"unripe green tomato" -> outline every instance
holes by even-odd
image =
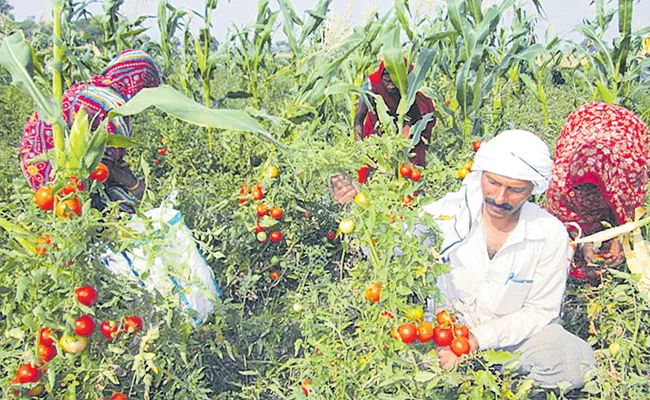
[[[355,224],[354,220],[350,219],[344,219],[340,222],[339,227],[339,229],[342,233],[347,234],[351,233],[354,229],[355,228]]]
[[[267,233],[262,231],[263,232],[258,232],[256,235],[258,241],[263,243],[267,241],[268,240],[268,236]]]
[[[294,312],[298,313],[302,311],[303,310],[303,306],[299,303],[295,303],[294,302],[293,307]]]
[[[280,258],[277,256],[273,256],[270,261],[271,265],[274,266],[279,264],[280,262]]]
[[[618,352],[620,349],[620,344],[616,341],[614,342],[612,342],[609,346],[609,351],[611,356],[613,356],[618,353]]]

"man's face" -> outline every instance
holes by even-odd
[[[388,70],[385,69],[382,74],[382,82],[384,86],[389,93],[393,94],[398,92],[398,89],[394,83],[391,79]]]
[[[484,209],[490,217],[500,219],[517,218],[521,208],[532,192],[533,188],[533,184],[529,181],[514,179],[500,175],[484,171],[482,174],[481,183],[484,199]]]

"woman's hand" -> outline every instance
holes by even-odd
[[[620,265],[625,259],[625,255],[623,251],[621,243],[618,239],[612,239],[603,245],[601,253],[597,253],[593,243],[584,243],[583,250],[584,258],[588,265],[600,265],[604,263],[604,267],[614,267]]]

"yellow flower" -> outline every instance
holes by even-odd
[[[38,174],[38,168],[34,165],[29,165],[27,169],[27,173],[32,176]]]

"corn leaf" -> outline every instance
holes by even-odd
[[[0,64],[8,70],[12,77],[12,83],[20,88],[34,100],[36,108],[39,113],[41,119],[46,119],[51,120],[58,114],[53,111],[53,104],[40,92],[31,78],[32,65],[32,54],[29,46],[25,43],[25,39],[21,30],[6,37],[0,48]],[[60,115],[57,119],[63,127]]]
[[[264,139],[281,147],[286,147],[268,133],[265,128],[261,125],[247,113],[240,110],[218,109],[211,109],[188,98],[170,86],[165,85],[160,87],[143,89],[125,105],[111,111],[106,119],[109,120],[118,115],[125,116],[137,114],[152,106],[181,120],[198,126],[237,131],[250,132],[258,134]]]

